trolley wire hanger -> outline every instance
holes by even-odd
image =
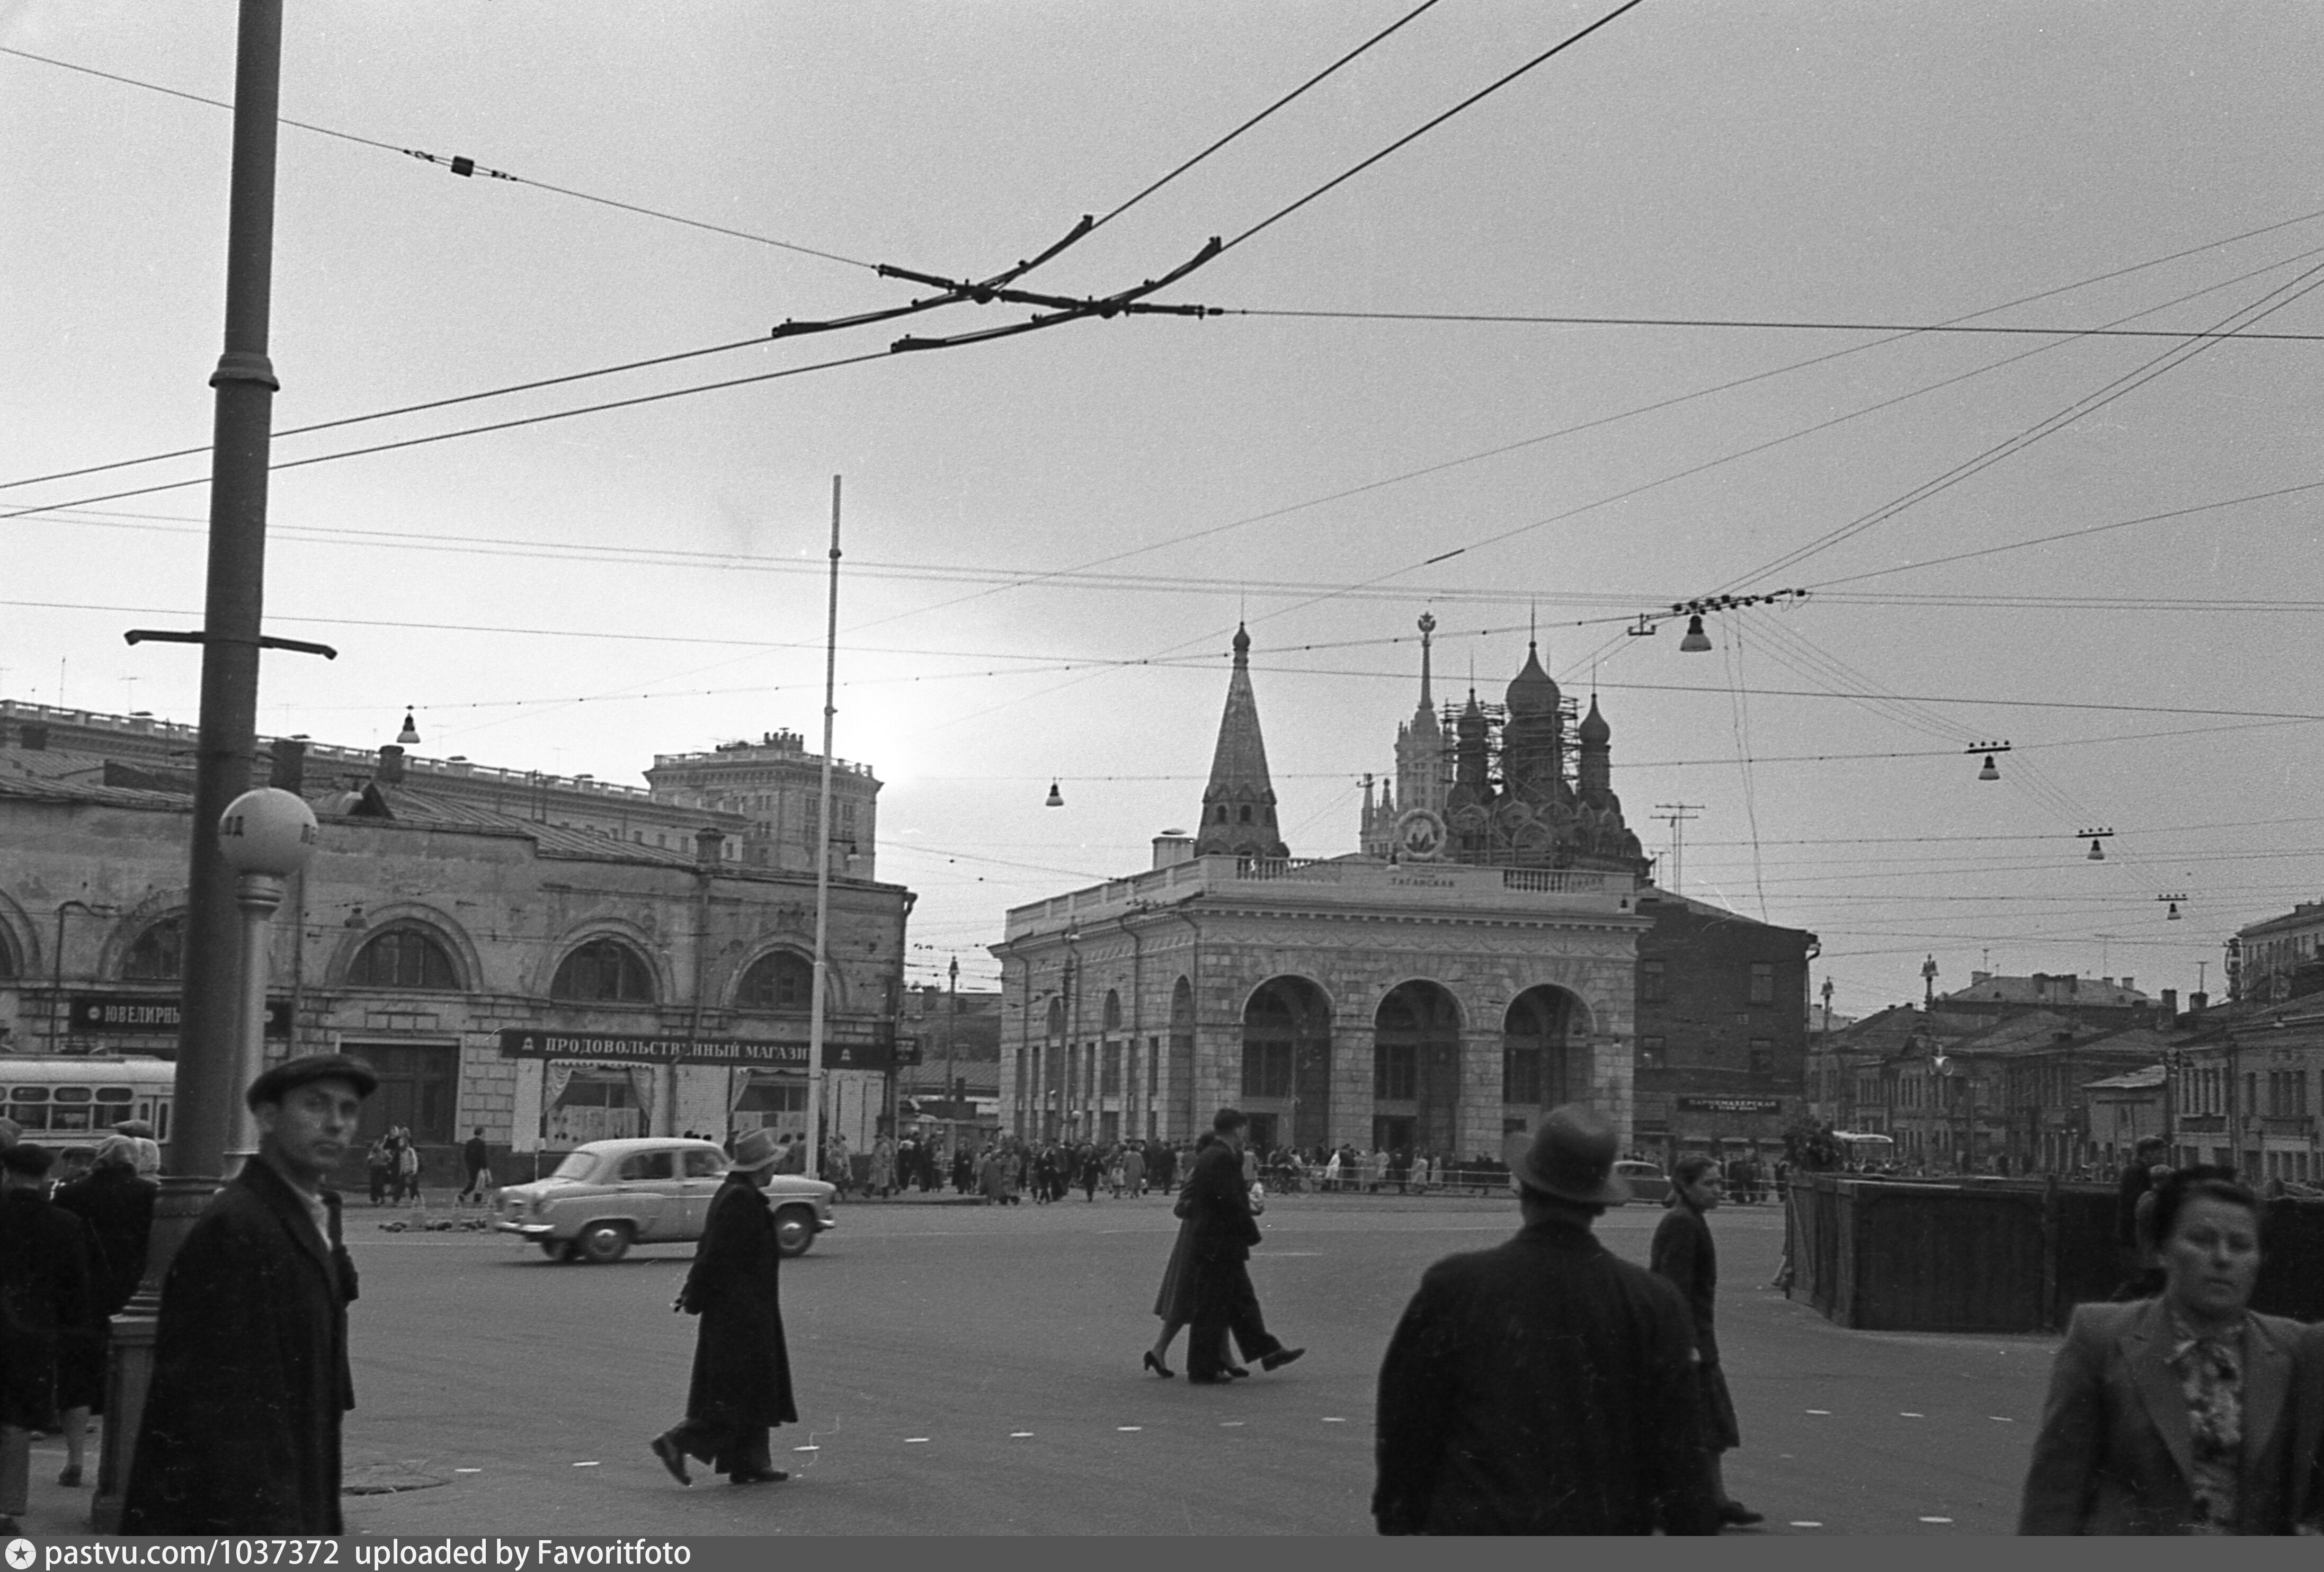
[[[928,285],[942,292],[898,306],[831,319],[787,320],[771,329],[770,337],[782,338],[866,326],[954,304],[1007,302],[1047,308],[1047,314],[1009,326],[942,337],[903,336],[890,345],[892,353],[945,347],[1016,335],[1078,319],[1134,314],[1155,314],[1199,317],[1224,315],[1222,308],[1189,304],[1153,303],[1143,298],[1175,283],[1222,252],[1224,243],[1214,235],[1192,259],[1163,276],[1105,296],[1074,297],[1013,288],[1016,280],[1050,261],[1090,233],[1097,221],[1086,214],[1065,237],[1038,255],[983,280],[963,280],[883,262],[874,270],[881,276]]]

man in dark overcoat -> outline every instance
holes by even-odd
[[[1611,1172],[1618,1145],[1613,1126],[1593,1109],[1576,1103],[1550,1113],[1515,1172],[1524,1227],[1496,1249],[1449,1257],[1429,1268],[1395,1332],[1379,1374],[1373,1512],[1380,1533],[1570,1535],[1716,1532],[1718,1518],[1701,1451],[1692,1337],[1687,1307],[1672,1285],[1606,1251],[1591,1232],[1593,1218],[1630,1194]]]
[[[287,1060],[259,1075],[244,1094],[260,1130],[258,1152],[208,1202],[173,1258],[163,1281],[152,1377],[126,1489],[122,1531],[128,1534],[336,1536],[341,1534],[341,1424],[354,1403],[346,1307],[357,1296],[355,1272],[341,1238],[339,1197],[323,1184],[354,1138],[363,1099],[377,1089],[377,1076],[359,1060],[329,1053]]]
[[[1303,1356],[1305,1349],[1287,1347],[1268,1330],[1247,1268],[1250,1247],[1261,1239],[1244,1175],[1241,1150],[1248,1129],[1248,1117],[1233,1108],[1222,1108],[1214,1115],[1213,1130],[1219,1138],[1195,1157],[1183,1198],[1189,1227],[1188,1246],[1194,1279],[1192,1296],[1194,1312],[1187,1357],[1187,1379],[1194,1384],[1221,1384],[1232,1379],[1222,1361],[1225,1334],[1231,1329],[1246,1362],[1254,1359],[1270,1372]]]
[[[92,1412],[102,1413],[111,1319],[124,1309],[143,1278],[157,1186],[135,1170],[140,1153],[137,1138],[118,1134],[108,1135],[97,1147],[90,1174],[57,1190],[54,1204],[79,1218],[88,1234],[93,1292],[89,1320],[78,1334],[68,1334],[60,1347],[58,1400],[68,1460],[58,1482],[69,1487],[82,1484],[87,1424]]]
[[[707,1463],[735,1485],[779,1482],[788,1476],[772,1466],[770,1429],[798,1420],[779,1299],[779,1251],[774,1216],[764,1193],[779,1152],[771,1133],[754,1129],[737,1141],[733,1162],[712,1202],[692,1268],[673,1308],[700,1318],[685,1421],[650,1440],[650,1448],[679,1484],[691,1484],[685,1462],[690,1457]]]
[[[0,1532],[14,1535],[27,1507],[32,1434],[57,1425],[57,1366],[61,1338],[87,1327],[91,1312],[90,1269],[85,1232],[78,1219],[46,1200],[46,1178],[52,1154],[40,1146],[20,1142],[0,1154]]]

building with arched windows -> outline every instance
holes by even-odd
[[[1225,1103],[1249,1112],[1257,1144],[1498,1159],[1562,1102],[1592,1101],[1637,1145],[1655,1150],[1780,1147],[1783,1120],[1796,1112],[1805,1047],[1806,967],[1814,935],[1757,923],[1659,892],[1611,785],[1611,729],[1594,700],[1580,716],[1531,650],[1501,703],[1435,707],[1428,663],[1433,620],[1424,618],[1420,705],[1397,738],[1394,783],[1366,795],[1355,855],[1298,860],[1281,841],[1249,664],[1250,638],[1240,630],[1199,829],[1158,835],[1150,870],[1010,910],[1002,941],[1002,1124],[1038,1137],[1192,1136]]]
[[[442,1161],[479,1126],[494,1149],[550,1153],[607,1135],[805,1126],[816,881],[788,859],[736,856],[754,829],[698,805],[622,799],[622,823],[561,823],[521,801],[499,813],[469,775],[406,769],[389,749],[367,777],[301,779],[300,764],[319,753],[292,742],[274,751],[276,783],[301,788],[323,826],[317,852],[272,924],[270,1054],[342,1051],[371,1062],[383,1084],[366,1108],[364,1139],[390,1125],[407,1126]],[[10,725],[0,736],[0,1052],[174,1053],[190,802],[180,770],[134,752],[151,729],[86,716],[75,727]],[[887,1109],[910,892],[843,871],[834,860],[825,1053],[827,1124],[867,1145]],[[597,789],[571,788],[578,803],[598,804]]]
[[[1558,1103],[1587,1097],[1628,1125],[1635,952],[1649,921],[1634,909],[1639,882],[1636,842],[1605,835],[1606,808],[1584,802],[1585,858],[1556,855],[1557,768],[1545,753],[1518,786],[1538,799],[1495,798],[1474,723],[1460,776],[1374,837],[1380,806],[1369,807],[1365,853],[1319,860],[1292,859],[1280,836],[1249,666],[1250,638],[1240,630],[1200,830],[1157,837],[1152,870],[1010,911],[1003,942],[1003,1121],[1030,1135],[1186,1137],[1230,1102],[1250,1113],[1257,1143],[1494,1157]],[[1401,758],[1406,780],[1437,780],[1435,758]],[[1476,840],[1480,857],[1458,860],[1456,834]],[[1438,740],[1424,678],[1423,731]],[[1398,753],[1415,752],[1409,726]]]

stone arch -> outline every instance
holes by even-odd
[[[1252,1143],[1256,1146],[1321,1146],[1329,1141],[1333,1001],[1323,986],[1310,978],[1284,973],[1263,980],[1247,997],[1241,1017],[1240,1105],[1253,1119]]]
[[[37,928],[19,904],[4,891],[0,891],[0,980],[29,979],[38,974],[43,959]]]
[[[445,951],[455,973],[454,988],[464,992],[484,987],[481,956],[462,924],[450,915],[425,903],[401,902],[370,909],[364,927],[358,930],[344,930],[323,970],[327,986],[336,988],[359,986],[350,981],[358,954],[391,931],[419,931]]]
[[[586,1006],[659,1004],[664,996],[661,979],[652,960],[622,934],[600,933],[588,935],[564,951],[551,978],[549,996],[559,1002]]]
[[[115,979],[124,976],[127,953],[136,941],[159,921],[174,916],[182,922],[188,905],[188,893],[183,887],[155,891],[142,900],[125,906],[114,917],[103,942],[96,975]]]
[[[1530,1130],[1536,1112],[1590,1097],[1592,1087],[1589,1053],[1590,1018],[1587,1004],[1569,988],[1545,983],[1524,989],[1508,1004],[1502,1023],[1502,1100],[1507,1119],[1525,1118]]]
[[[1432,980],[1416,979],[1397,983],[1384,993],[1374,1012],[1374,1109],[1372,1144],[1376,1149],[1462,1158],[1459,1101],[1462,1018],[1459,1003],[1449,988]]]
[[[813,959],[809,949],[798,943],[779,941],[761,946],[733,970],[724,993],[726,1007],[741,1013],[806,1013],[812,1008]],[[840,967],[827,962],[825,969],[825,1006],[827,1013],[844,1010],[844,982]],[[778,1002],[794,997],[797,1003]]]
[[[615,940],[634,951],[653,979],[653,996],[656,1003],[677,997],[659,941],[640,925],[619,918],[601,917],[575,924],[544,947],[541,958],[535,965],[533,993],[541,997],[553,997],[556,977],[571,955],[585,945],[599,940]]]

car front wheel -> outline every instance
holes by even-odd
[[[778,1211],[775,1221],[779,1255],[786,1258],[794,1258],[804,1255],[809,1249],[816,1234],[813,1214],[807,1208],[788,1207]]]
[[[629,1227],[621,1222],[604,1222],[592,1225],[581,1233],[576,1242],[581,1258],[590,1264],[605,1264],[619,1261],[625,1254],[631,1243]]]

